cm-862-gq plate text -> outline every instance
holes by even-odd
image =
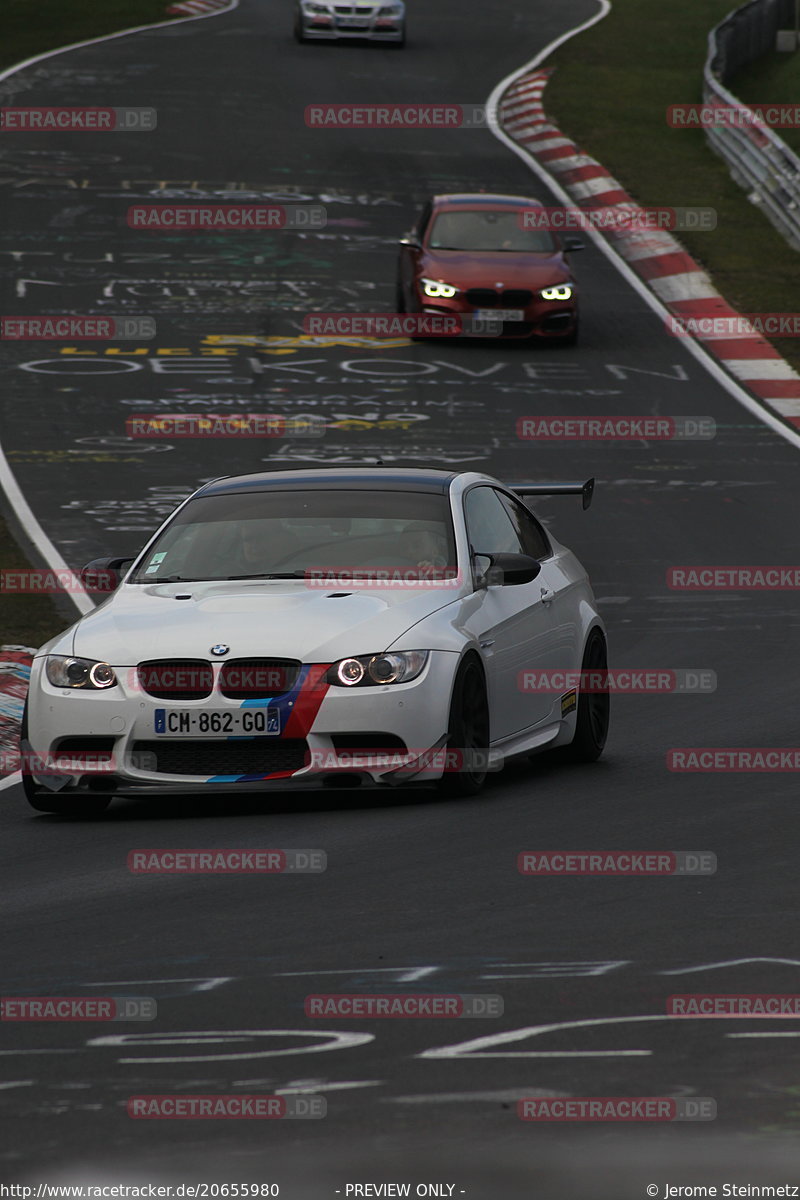
[[[273,706],[237,710],[171,709],[156,709],[154,715],[154,734],[167,737],[193,734],[223,738],[233,736],[262,735],[280,735],[280,710]]]

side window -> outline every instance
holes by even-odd
[[[522,552],[536,559],[540,559],[548,557],[553,553],[544,530],[537,520],[521,502],[502,493],[501,500],[511,520],[524,548]]]
[[[423,240],[430,220],[432,209],[432,202],[428,201],[424,206],[421,214],[415,227],[416,232],[421,241]]]
[[[479,486],[470,490],[465,497],[465,515],[467,531],[470,543],[475,552],[481,554],[504,553],[524,553],[523,545],[497,492],[489,486]]]

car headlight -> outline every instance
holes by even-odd
[[[107,663],[80,658],[50,655],[46,661],[46,674],[49,681],[54,687],[83,688],[91,690],[101,690],[117,685],[117,678],[112,668]]]
[[[411,681],[421,673],[429,657],[429,651],[408,651],[346,658],[331,666],[327,674],[327,682],[332,685],[348,687],[363,686],[374,686]]]
[[[546,300],[567,300],[571,298],[573,294],[573,286],[568,283],[561,284],[541,289],[539,295]]]
[[[428,279],[422,279],[423,288],[425,295],[434,298],[454,298],[458,291],[456,287],[437,281]]]
[[[305,12],[313,14],[322,14],[329,15],[330,10],[327,5],[316,3],[305,2],[303,5]]]
[[[377,15],[380,16],[399,16],[402,10],[399,6],[390,5],[379,7]]]

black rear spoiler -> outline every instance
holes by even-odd
[[[513,483],[507,484],[508,488],[522,497],[530,495],[582,495],[582,509],[587,510],[592,501],[595,482],[595,478],[593,477],[583,482],[539,483]]]

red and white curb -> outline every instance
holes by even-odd
[[[534,69],[517,77],[503,93],[497,109],[502,130],[554,177],[577,206],[640,211],[640,207],[598,161],[582,151],[546,117],[541,99],[552,69]],[[611,231],[601,233],[675,318],[729,318],[733,329],[741,315],[726,302],[707,274],[671,234],[665,232]],[[690,334],[735,380],[792,427],[800,430],[800,376],[763,336],[751,331],[729,336]]]
[[[229,6],[229,0],[181,0],[181,2],[171,5],[165,10],[169,14],[196,16],[219,11]]]
[[[19,728],[30,677],[31,663],[36,651],[32,648],[16,645],[2,645],[0,649],[0,777],[15,772],[19,765]]]

